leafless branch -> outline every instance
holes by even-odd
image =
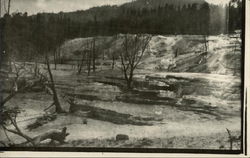
[[[123,50],[121,50],[119,55],[121,60],[121,64],[122,68],[121,69],[127,82],[127,86],[130,90],[131,86],[131,84],[133,80],[133,75],[134,71],[137,67],[141,61],[148,46],[151,39],[151,36],[141,35],[137,34],[139,35],[125,35],[123,44],[122,45]]]

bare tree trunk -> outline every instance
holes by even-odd
[[[127,85],[127,89],[132,89],[132,77],[127,75],[132,75],[130,74],[132,73],[128,74],[128,73],[126,69],[123,69],[124,77],[126,81]]]
[[[9,16],[10,14],[10,10],[11,4],[11,0],[9,0],[8,3],[8,11],[7,12]]]
[[[128,89],[131,89],[132,88],[133,78],[134,71],[133,67],[131,67],[128,80]]]
[[[87,64],[88,70],[88,77],[90,75],[91,67],[91,52],[89,50],[88,52]]]
[[[45,55],[46,63],[50,79],[51,83],[51,89],[53,93],[53,98],[54,104],[56,108],[56,112],[58,113],[62,113],[64,112],[60,104],[58,97],[57,92],[55,88],[55,85],[53,77],[50,66],[49,60],[47,55]]]
[[[79,64],[78,70],[78,74],[80,74],[81,73],[84,61],[84,58],[85,54],[86,53],[82,52],[82,58]]]
[[[2,125],[2,128],[7,131],[20,136],[27,140],[29,142],[34,146],[35,146],[34,141],[33,143],[32,138],[22,132],[18,126],[16,120],[16,116],[13,117],[8,114],[7,115],[7,116],[10,121],[12,126],[13,124],[14,128],[15,129],[9,129],[4,125]]]
[[[1,17],[2,13],[1,15],[2,11],[2,0],[0,0],[0,19]],[[2,53],[2,52],[1,51],[1,53]]]
[[[11,133],[18,135],[23,138],[27,140],[27,142],[30,142],[34,147],[35,145],[32,140],[32,138],[31,138],[25,134],[19,129],[17,130],[18,129],[14,130],[5,128],[7,127],[2,126],[4,129],[5,130]]]
[[[57,54],[57,51],[55,50],[53,54],[54,60],[54,68],[56,71],[57,67],[57,56],[56,58]]]
[[[96,54],[95,50],[96,52],[95,47],[95,38],[93,39],[93,43],[92,56],[92,63],[93,67],[93,71],[94,73],[96,69],[95,62],[96,58]]]
[[[128,79],[127,82],[127,87],[129,90],[132,89],[132,80]]]
[[[38,64],[36,60],[35,62],[34,75],[36,78],[38,74]]]
[[[144,54],[145,50],[146,50],[151,39],[151,37],[150,36],[146,36],[146,38],[140,39],[140,37],[141,36],[137,35],[134,37],[129,37],[127,34],[123,43],[123,45],[124,51],[121,51],[120,53],[121,65],[122,65],[121,69],[124,74],[125,79],[127,83],[127,87],[128,89],[132,89],[133,75],[135,70],[139,64]]]
[[[115,56],[113,54],[112,59],[112,71],[114,69],[115,61]]]
[[[230,150],[234,149],[233,148],[233,139],[231,133],[229,129],[226,129],[228,134],[229,141],[230,145]]]
[[[178,57],[178,47],[175,51],[175,58]]]
[[[237,60],[234,60],[234,66],[235,68],[233,72],[233,76],[236,76],[237,72],[237,68],[236,70],[237,64]],[[236,54],[237,44],[235,40],[234,50],[234,54]]]
[[[58,55],[58,59],[60,65],[61,63],[61,45],[59,48]]]
[[[103,50],[102,57],[103,62],[105,57],[105,52]]]
[[[207,53],[208,51],[208,44],[207,35],[203,35],[204,41],[204,45],[205,49],[204,52]]]
[[[9,64],[9,72],[12,72],[12,65],[11,58],[10,56],[8,60]]]

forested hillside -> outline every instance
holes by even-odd
[[[4,32],[1,39],[3,43],[1,49],[10,56],[12,56],[18,59],[24,58],[30,60],[43,54],[43,52],[53,51],[57,46],[62,44],[66,40],[80,37],[103,36],[111,36],[120,33],[129,33],[133,34],[138,33],[144,33],[156,35],[160,34],[167,35],[187,34],[204,35],[212,35],[230,33],[237,29],[241,29],[241,23],[242,1],[231,1],[229,5],[225,6],[219,6],[206,3],[208,2],[194,0],[190,1],[182,0],[156,0],[138,0],[118,6],[104,6],[96,7],[83,11],[79,11],[67,13],[40,13],[36,15],[28,16],[27,13],[14,13],[11,15],[5,15],[0,21],[2,33]],[[36,52],[38,56],[30,55],[30,54],[28,54]]]

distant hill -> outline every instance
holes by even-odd
[[[52,19],[58,19],[62,18],[69,19],[68,24],[68,28],[74,33],[73,38],[77,33],[78,37],[84,37],[100,35],[112,35],[120,33],[138,33],[161,34],[208,34],[209,24],[210,20],[209,19],[209,4],[203,0],[137,0],[118,6],[109,6],[109,5],[91,8],[87,10],[83,10],[79,11],[63,13],[63,12],[56,14],[51,14],[46,13],[40,14],[46,17],[52,21],[56,21]],[[37,16],[33,16],[34,18]]]
[[[95,16],[98,17],[98,21],[106,21],[112,18],[119,16],[120,12],[119,7],[117,6],[112,6],[107,5],[103,6],[91,8],[87,10],[81,10],[73,12],[63,13],[61,13],[61,15],[71,19],[72,20],[76,22],[78,22],[85,23],[89,21],[93,21]]]
[[[122,10],[129,9],[135,9],[139,10],[146,9],[156,9],[160,7],[164,7],[166,4],[171,5],[172,5],[177,8],[177,7],[181,7],[189,5],[196,4],[200,5],[204,3],[207,3],[203,0],[134,0],[134,1],[118,6],[116,5],[112,6],[106,5],[98,7],[94,7],[87,10],[80,10],[73,12],[63,13],[63,15],[73,20],[73,21],[82,22],[86,22],[94,19],[94,16],[98,17],[99,22],[100,21],[105,21],[110,19],[116,17],[120,16],[122,14]]]
[[[206,3],[206,1],[204,0],[136,0],[129,3],[127,3],[123,5],[121,6],[124,7],[138,8],[136,9],[141,8],[139,9],[146,8],[150,9],[155,8],[162,7],[166,5],[166,4],[170,5],[174,5],[176,7],[183,7],[185,5],[191,5],[195,3],[200,5],[201,4]]]
[[[162,34],[219,34],[232,32],[236,29],[240,29],[241,27],[240,14],[241,8],[231,8],[230,18],[229,16],[227,6],[208,4],[205,0],[134,0],[134,1],[123,4],[119,6],[115,5],[113,6],[107,5],[95,7],[85,10],[80,10],[72,12],[48,13],[39,13],[48,19],[52,17],[54,19],[65,18],[72,23],[68,25],[74,29],[78,29],[71,32],[78,32],[79,36],[108,35],[113,35],[119,33],[139,33]],[[35,17],[38,15],[34,15],[31,17]]]

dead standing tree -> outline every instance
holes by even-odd
[[[86,54],[87,58],[87,67],[88,77],[90,75],[91,67],[91,55],[92,57],[91,53],[92,55],[91,51],[87,51],[87,56]]]
[[[93,72],[95,72],[96,68],[96,64],[95,66],[96,62],[96,39],[94,36],[92,44],[92,64],[93,68],[92,66]]]
[[[36,85],[36,84],[40,82],[40,79],[32,79],[28,81],[25,80],[21,81],[20,77],[22,76],[24,69],[24,67],[22,66],[17,67],[16,63],[13,63],[15,69],[14,70],[15,77],[9,80],[13,81],[12,82],[12,86],[9,91],[10,91],[10,94],[4,98],[1,99],[0,102],[1,100],[0,108],[4,107],[5,104],[10,100],[17,94],[31,88]]]
[[[94,37],[91,41],[87,41],[87,45],[85,50],[86,54],[85,53],[86,58],[87,70],[88,77],[90,75],[91,69],[91,63],[92,65],[92,69],[94,73],[96,69],[96,67],[95,63],[97,54],[96,53],[96,37]]]
[[[32,140],[32,138],[22,132],[20,128],[18,127],[16,118],[17,118],[18,113],[20,113],[20,109],[17,107],[8,109],[5,107],[1,107],[1,112],[0,110],[1,118],[1,123],[0,121],[1,126],[3,129],[3,130],[20,136],[29,142],[32,143],[33,146],[35,146],[35,145]],[[8,128],[11,124],[14,128],[15,129],[9,128]],[[7,137],[7,132],[6,135]]]
[[[134,75],[134,71],[140,63],[143,56],[145,52],[148,47],[149,43],[151,39],[151,36],[147,35],[140,35],[138,34],[134,35],[130,35],[126,34],[124,38],[124,42],[122,44],[122,49],[119,54],[121,62],[121,69],[123,73],[127,84],[127,88],[130,89],[132,88],[133,77]]]
[[[12,62],[12,53],[10,53],[14,50],[10,49],[13,47],[10,41],[11,41],[17,38],[16,37],[12,32],[14,31],[11,28],[11,17],[10,13],[11,5],[11,0],[2,0],[4,1],[0,1],[0,8],[1,6],[0,13],[0,18],[2,18],[3,22],[1,25],[0,36],[1,34],[1,41],[2,41],[0,46],[1,48],[1,56],[3,51],[4,55],[5,57],[6,55],[8,64],[9,72],[12,72],[11,66]],[[3,12],[3,17],[1,17],[1,16]]]
[[[6,0],[0,0],[0,18],[2,14],[2,12],[5,12],[5,14],[10,15],[11,1],[12,0],[7,0],[7,4],[8,3],[6,8]],[[3,14],[4,16],[4,13]]]
[[[39,78],[21,79],[25,74],[25,69],[26,68],[21,65],[17,66],[15,62],[14,64],[15,76],[13,80],[12,81],[13,83],[11,88],[10,89],[10,93],[4,98],[2,97],[0,101],[0,125],[4,131],[5,135],[11,143],[10,137],[9,139],[7,132],[12,133],[21,137],[25,139],[27,141],[26,142],[19,144],[10,144],[8,145],[20,146],[24,146],[28,145],[37,146],[43,141],[49,139],[54,141],[55,140],[61,143],[63,143],[65,139],[65,138],[70,134],[66,133],[66,127],[65,129],[64,127],[62,131],[57,130],[53,130],[48,132],[46,132],[33,138],[24,133],[18,125],[17,121],[17,117],[18,115],[21,111],[19,107],[10,107],[6,106],[6,102],[7,103],[14,97],[19,93],[21,93],[33,88],[37,85],[41,85],[44,81],[43,77]],[[6,146],[8,146],[4,143],[1,143]]]
[[[0,19],[2,15],[2,0],[0,0]]]
[[[228,141],[230,145],[229,147],[231,151],[232,149],[233,151],[233,144],[237,142],[240,142],[241,140],[241,136],[234,136],[232,135],[230,130],[226,128],[228,135]]]
[[[89,76],[91,68],[92,48],[90,48],[90,45],[91,43],[88,39],[85,44],[84,42],[83,44],[77,52],[77,54],[81,56],[81,58],[79,62],[78,60],[77,71],[78,69],[78,74],[81,74],[83,66],[84,66],[84,61],[85,61],[87,69],[88,74]]]
[[[118,60],[119,58],[119,54],[118,52],[120,51],[116,51],[120,48],[117,48],[117,44],[118,45],[116,42],[118,41],[118,35],[115,35],[109,42],[105,43],[107,50],[108,48],[108,53],[107,53],[110,59],[111,58],[112,58],[111,69],[114,70],[117,58]],[[114,48],[111,47],[114,46]]]
[[[56,91],[54,79],[51,71],[49,60],[47,53],[45,56],[45,60],[47,67],[48,72],[50,80],[49,87],[51,89],[53,97],[53,102],[47,109],[50,107],[52,107],[54,104],[56,108],[56,112],[59,113],[64,113],[64,111],[61,106],[58,98],[57,91]]]
[[[77,64],[77,73],[78,75],[81,74],[84,62],[86,56],[85,51],[80,51],[81,57],[80,62],[78,59]]]
[[[8,9],[7,12],[9,16],[10,14],[10,10],[11,4],[11,0],[8,0]]]
[[[95,36],[93,37],[92,48],[92,69],[94,73],[96,69],[96,58],[97,54],[96,49],[96,39],[98,38],[94,37],[96,36],[98,31],[98,26],[97,17],[98,16],[94,15],[94,21],[95,29],[94,30]]]
[[[92,42],[88,40],[84,43],[83,43],[81,47],[76,51],[75,50],[75,54],[79,57],[80,55],[80,60],[77,61],[77,74],[81,74],[82,70],[84,66],[84,62],[86,65],[88,77],[90,75],[91,67],[91,61],[93,60],[92,57],[92,51],[93,53],[92,48],[93,50],[92,46]]]
[[[0,121],[0,125],[4,131],[5,134],[9,141],[11,141],[10,140],[6,132],[6,131],[9,132],[16,134],[22,137],[28,141],[32,140],[29,137],[23,133],[17,125],[16,118],[18,113],[20,113],[20,110],[17,108],[8,108],[6,107],[6,103],[8,102],[19,93],[30,88],[34,85],[35,82],[32,82],[32,84],[24,84],[18,85],[18,83],[20,79],[21,73],[21,69],[22,71],[23,67],[19,68],[18,69],[17,65],[14,65],[15,69],[15,77],[11,80],[12,82],[12,86],[10,89],[10,93],[5,97],[1,96],[0,105],[0,117],[1,115]],[[13,125],[14,129],[11,129],[7,128],[8,124],[7,123],[9,122]]]
[[[204,53],[207,54],[208,52],[208,43],[209,45],[208,41],[209,43],[208,39],[208,35],[206,34],[204,34],[203,37],[204,49]]]

